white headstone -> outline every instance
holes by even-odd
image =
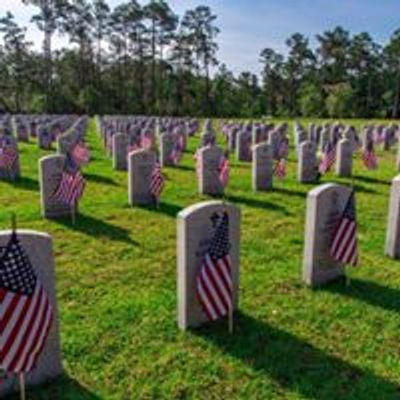
[[[213,219],[226,211],[229,219],[229,229],[230,255],[232,266],[233,300],[235,310],[238,305],[238,300],[240,253],[240,232],[241,216],[240,209],[236,206],[218,201],[210,201],[196,204],[185,209],[178,214],[177,219],[177,271],[178,325],[180,329],[185,330],[191,327],[197,327],[208,320],[200,305],[196,293],[196,278],[202,264],[204,255],[207,251],[214,232]]]
[[[390,200],[388,218],[386,237],[386,242],[385,251],[386,255],[392,258],[396,259],[400,259],[400,175],[395,177],[392,182]]]
[[[305,230],[305,239],[303,269],[303,279],[306,284],[312,286],[323,284],[342,276],[345,272],[345,266],[333,260],[330,254],[330,250],[333,236],[350,196],[352,190],[347,187],[329,183],[318,186],[309,192],[307,199],[307,206]]]
[[[39,177],[41,201],[41,213],[44,218],[53,218],[66,217],[71,215],[71,209],[66,205],[61,203],[55,198],[54,194],[56,191],[61,180],[63,171],[64,170],[65,156],[61,154],[57,154],[44,157],[39,160]]]
[[[59,334],[59,322],[56,295],[55,268],[52,240],[50,236],[44,233],[25,230],[21,230],[17,232],[19,241],[26,252],[38,277],[44,288],[52,307],[53,319],[51,327],[42,352],[39,357],[36,368],[26,375],[25,379],[28,386],[36,386],[51,381],[63,373]],[[18,375],[7,373],[1,377],[0,388],[0,398],[6,398],[6,396],[19,391],[19,384]],[[11,231],[0,231],[0,247],[4,247],[8,243]]]
[[[273,182],[273,165],[272,152],[270,144],[266,143],[261,143],[254,146],[253,149],[252,174],[252,187],[254,191],[263,190],[267,190],[272,188]]]
[[[150,150],[138,150],[130,153],[128,157],[128,191],[129,203],[131,206],[138,205],[154,204],[154,199],[149,189],[150,189],[151,176],[156,162],[156,154]]]

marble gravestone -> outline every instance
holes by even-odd
[[[198,161],[198,189],[200,194],[217,195],[224,195],[224,187],[220,181],[219,170],[221,160],[224,155],[223,151],[218,146],[207,146],[199,149],[197,153]]]
[[[254,146],[253,149],[252,174],[252,187],[254,191],[265,190],[271,189],[273,185],[273,163],[271,146],[267,143],[261,143]]]
[[[279,129],[274,129],[274,130],[270,132],[269,137],[268,143],[270,144],[272,153],[274,160],[279,160],[280,158],[279,152],[280,150],[280,146],[283,135]]]
[[[352,174],[352,164],[353,146],[352,142],[348,139],[342,139],[338,142],[337,149],[336,172],[338,176],[345,177],[350,177]]]
[[[12,165],[11,169],[5,168],[0,167],[0,180],[10,181],[14,181],[18,179],[21,175],[20,164],[19,152],[17,142],[14,136],[7,135],[0,135],[0,151],[10,149],[16,153],[16,157]]]
[[[176,137],[173,133],[165,132],[167,133],[163,133],[160,137],[160,163],[162,167],[167,166],[173,166],[174,164],[172,158],[172,153],[175,146],[175,141]]]
[[[237,134],[238,132],[236,128],[232,128],[228,133],[228,147],[229,151],[235,151],[236,147],[237,139]]]
[[[113,169],[120,171],[126,171],[128,163],[128,144],[129,138],[126,134],[122,133],[118,133],[112,136],[112,149]]]
[[[230,255],[232,266],[233,299],[234,309],[238,308],[239,294],[240,239],[241,213],[237,206],[218,201],[207,201],[190,206],[179,213],[177,217],[177,301],[178,325],[181,330],[199,326],[208,320],[198,300],[196,292],[196,279],[202,264],[204,255],[208,250],[214,231],[214,220],[227,212],[229,219],[229,231]]]
[[[207,130],[203,132],[200,137],[200,146],[203,147],[211,145],[214,145],[216,142],[216,138],[212,130]]]
[[[242,130],[238,133],[237,137],[236,150],[236,157],[238,161],[251,161],[252,154],[251,153],[251,148],[252,138],[251,133],[247,132],[249,131]]]
[[[298,181],[302,183],[312,183],[316,181],[318,173],[317,164],[316,151],[316,147],[314,143],[310,141],[305,141],[300,144],[299,152],[298,165]]]
[[[130,206],[139,205],[148,205],[154,204],[154,199],[149,190],[151,180],[151,176],[156,162],[156,154],[151,150],[140,149],[142,150],[132,151],[128,156],[128,198]]]
[[[400,259],[400,175],[394,178],[392,182],[391,189],[388,218],[385,249],[385,254],[390,257],[396,259]]]
[[[44,218],[56,218],[71,216],[71,210],[69,206],[61,203],[54,198],[54,194],[61,180],[65,161],[65,156],[60,154],[45,156],[39,160],[39,179],[40,185],[41,207],[41,213]]]
[[[330,249],[334,233],[351,194],[351,189],[347,187],[335,184],[329,183],[318,186],[308,193],[307,202],[305,233],[305,240],[303,266],[303,281],[310,286],[315,286],[323,284],[336,279],[345,274],[345,265],[344,265],[333,260],[330,254]]]
[[[56,297],[55,267],[54,262],[53,246],[51,237],[47,234],[33,231],[23,230],[18,230],[17,233],[22,246],[26,252],[39,279],[43,285],[52,307],[53,317],[52,324],[43,350],[38,359],[37,367],[25,376],[27,386],[36,386],[53,380],[63,373],[61,352],[60,347],[58,311]],[[18,375],[7,373],[0,371],[0,399],[19,391],[19,384]],[[0,247],[6,246],[9,240],[11,231],[0,231]]]
[[[16,136],[18,141],[25,142],[29,142],[29,130],[27,125],[23,123],[18,123],[16,126]]]
[[[69,153],[72,149],[73,146],[76,142],[77,137],[70,132],[67,132],[61,135],[58,135],[57,139],[57,143],[58,153],[61,154],[65,155]]]
[[[37,137],[38,139],[38,148],[46,150],[50,150],[52,146],[52,135],[47,128],[43,127],[44,128],[39,128]]]

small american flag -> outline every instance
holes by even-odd
[[[57,188],[53,196],[60,202],[70,207],[74,207],[82,196],[86,185],[86,182],[78,168],[69,158],[67,158],[63,173],[61,179]]]
[[[154,166],[151,176],[149,190],[156,200],[158,201],[163,190],[165,185],[165,179],[162,173],[160,163],[157,161]]]
[[[362,157],[363,162],[367,169],[371,169],[370,170],[378,168],[378,164],[376,156],[374,150],[374,146],[372,141],[370,141],[367,145],[363,152],[361,157]]]
[[[0,147],[0,168],[10,171],[11,171],[17,158],[17,151],[12,146],[8,145],[3,145],[5,146]]]
[[[37,277],[28,257],[18,240],[17,235],[13,233],[7,246],[3,249],[0,260],[0,313],[1,317],[0,324],[0,369],[13,373],[25,373],[33,370],[45,344],[52,323],[52,308],[42,285]]]
[[[198,274],[196,280],[196,288],[197,296],[204,312],[207,316],[209,320],[215,320],[228,314],[233,308],[232,294],[233,290],[232,280],[231,261],[229,253],[230,248],[229,239],[229,217],[225,212],[217,223],[214,235],[212,239],[208,250],[204,257]]]
[[[323,150],[323,152],[321,160],[319,167],[319,172],[322,174],[329,172],[329,171],[335,162],[336,160],[336,150],[335,145],[330,142],[328,142],[325,146]]]
[[[283,158],[282,158],[276,162],[274,169],[274,175],[279,179],[283,180],[286,176],[286,160]]]
[[[330,253],[333,259],[344,264],[349,264],[353,266],[356,266],[358,262],[358,247],[357,232],[356,215],[354,194],[354,190],[350,196],[336,229],[332,241]]]
[[[230,169],[229,160],[227,157],[223,156],[221,159],[219,167],[219,178],[221,183],[223,187],[226,187],[228,185],[230,174]]]
[[[74,147],[71,153],[71,156],[73,160],[76,165],[81,166],[88,164],[90,159],[90,155],[88,150],[86,146],[83,142],[78,142]]]

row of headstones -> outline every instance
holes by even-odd
[[[310,123],[308,131],[297,121],[294,125],[294,135],[296,148],[299,149],[300,144],[305,141],[311,141],[318,147],[323,150],[326,144],[329,142],[335,145],[340,140],[344,138],[350,140],[354,148],[362,146],[366,146],[369,142],[373,142],[377,144],[382,143],[383,150],[389,150],[398,140],[400,132],[397,124],[391,124],[387,126],[381,124],[377,125],[370,124],[363,127],[361,136],[353,126],[349,126],[339,123],[319,125],[312,123]]]
[[[65,155],[70,152],[75,144],[84,137],[87,124],[87,117],[82,117],[77,119],[73,125],[65,133],[58,136],[58,152]],[[21,176],[21,172],[19,152],[17,140],[14,136],[8,135],[0,135],[0,147],[5,147],[10,148],[15,152],[16,156],[15,160],[10,168],[0,167],[0,180],[15,181]],[[57,162],[58,165],[61,162]]]
[[[240,242],[241,212],[237,206],[218,201],[211,201],[194,205],[180,212],[177,217],[177,316],[179,328],[183,330],[201,325],[208,320],[201,307],[197,296],[196,281],[205,254],[208,250],[214,229],[213,220],[216,214],[227,213],[229,220],[229,237],[234,309],[238,308],[239,300]],[[345,265],[334,261],[330,255],[330,242],[335,228],[342,214],[351,193],[350,188],[334,184],[324,184],[310,191],[307,200],[303,270],[303,280],[307,285],[314,286],[325,284],[345,274]],[[51,237],[45,234],[29,231],[19,231],[18,236],[32,262],[53,306],[54,318],[50,333],[36,369],[27,376],[28,385],[37,385],[55,378],[63,372],[59,336],[59,323],[56,299],[54,257]],[[393,180],[389,212],[386,245],[386,254],[393,258],[400,258],[400,175]],[[6,375],[0,387],[0,397],[17,390],[17,381],[14,375]],[[0,237],[0,246],[5,246],[11,232],[1,232]]]
[[[271,145],[271,149],[274,159],[276,160],[281,158],[280,149],[283,141],[289,142],[287,132],[288,124],[281,124],[275,127],[273,124],[251,123],[244,124],[230,123],[221,123],[221,130],[225,137],[229,152],[235,152],[237,161],[251,161],[253,153],[252,150],[254,146],[260,143],[267,142]]]

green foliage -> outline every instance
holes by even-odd
[[[320,86],[312,82],[308,82],[303,85],[300,91],[300,96],[299,101],[301,114],[304,116],[317,117],[323,117],[325,114],[324,101],[324,97]]]
[[[354,157],[354,179],[339,179],[332,174],[322,177],[322,183],[333,181],[355,186],[359,227],[360,266],[347,272],[351,278],[350,286],[340,282],[313,291],[301,284],[306,196],[313,186],[299,184],[296,180],[297,160],[292,146],[288,164],[288,176],[283,184],[274,183],[274,189],[264,193],[254,193],[251,189],[251,165],[232,160],[232,175],[225,199],[240,206],[242,213],[241,242],[240,311],[235,317],[235,333],[229,336],[226,320],[184,333],[176,328],[176,215],[182,208],[210,198],[197,195],[195,166],[192,155],[199,142],[198,137],[189,139],[189,149],[178,168],[165,168],[167,183],[159,210],[128,206],[126,172],[113,172],[111,160],[106,157],[93,121],[89,126],[88,141],[93,160],[83,171],[88,183],[75,226],[68,219],[51,221],[40,218],[37,160],[49,152],[38,150],[36,143],[21,143],[22,179],[14,184],[0,182],[0,228],[9,229],[11,211],[17,212],[19,228],[48,232],[53,237],[57,279],[57,294],[61,323],[61,339],[65,376],[54,383],[28,392],[27,398],[32,400],[167,399],[242,399],[396,400],[400,392],[399,332],[400,318],[400,286],[399,263],[383,255],[390,183],[395,173],[395,151],[378,153],[380,168],[374,172],[365,170],[357,153]],[[343,121],[359,128],[365,121]],[[301,120],[306,126],[311,120]]]
[[[326,99],[326,106],[328,114],[331,117],[347,118],[352,116],[352,104],[355,100],[353,91],[350,85],[346,83],[338,83],[340,84],[333,85],[328,88],[328,95]]]

